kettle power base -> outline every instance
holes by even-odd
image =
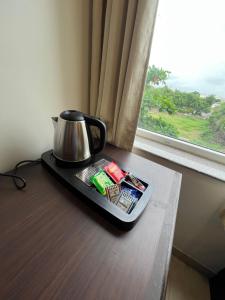
[[[122,181],[121,185],[129,188],[136,189],[139,196],[139,198],[133,209],[128,212],[123,211],[122,209],[110,201],[109,199],[98,192],[95,187],[89,184],[87,178],[92,175],[90,170],[103,167],[105,163],[115,161],[110,157],[101,153],[94,156],[88,167],[86,166],[72,168],[58,165],[56,159],[53,155],[52,150],[42,153],[42,164],[51,170],[58,178],[61,182],[65,184],[74,192],[84,196],[88,200],[87,203],[92,204],[109,220],[120,226],[121,228],[128,229],[132,228],[143,212],[151,198],[152,192],[152,185],[144,179],[134,173],[130,169],[126,167],[126,164],[120,162],[116,162],[123,171],[132,173],[136,177],[138,178],[145,187],[145,191],[141,191],[125,180]]]

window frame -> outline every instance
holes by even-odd
[[[148,130],[143,129],[139,127],[138,126],[136,133],[137,136],[143,138],[147,140],[151,140],[170,147],[173,148],[181,150],[185,152],[190,153],[196,156],[205,158],[211,161],[217,162],[221,164],[225,165],[225,154],[203,147],[187,142],[177,139],[173,138]]]

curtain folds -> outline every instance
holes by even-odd
[[[99,117],[106,122],[108,141],[117,146],[124,149],[131,150],[135,136],[142,96],[148,64],[151,43],[157,7],[158,0],[93,0],[91,11],[91,52],[90,75],[90,91],[89,114]]]

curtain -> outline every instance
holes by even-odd
[[[90,28],[91,40],[90,73],[90,83],[89,90],[90,96],[89,109],[89,113],[100,118],[106,123],[107,129],[108,142],[127,150],[131,150],[135,136],[146,75],[148,65],[150,49],[157,7],[158,0],[93,0],[91,8],[91,24]]]

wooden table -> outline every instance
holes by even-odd
[[[121,231],[108,221],[78,196],[70,191],[63,185],[41,165],[28,165],[20,168],[19,173],[25,177],[28,185],[25,191],[17,191],[9,178],[0,178],[0,300],[13,299],[29,300],[38,299],[80,299],[85,300],[102,299],[106,300],[110,299],[121,300],[163,299],[165,293],[166,281],[169,265],[180,189],[181,179],[180,174],[131,153],[124,151],[112,146],[107,146],[104,152],[116,160],[124,162],[137,173],[147,177],[154,187],[152,200],[133,229],[127,232]]]

